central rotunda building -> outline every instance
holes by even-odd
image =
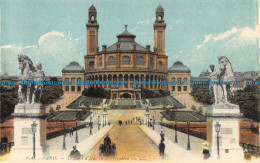
[[[98,46],[98,35],[99,25],[97,19],[97,9],[92,5],[89,9],[89,13],[88,21],[86,25],[87,31],[87,53],[84,58],[84,77],[85,81],[92,81],[95,85],[87,85],[84,87],[102,87],[111,91],[111,98],[118,98],[122,97],[135,98],[141,98],[141,90],[142,88],[150,90],[167,90],[167,85],[155,84],[146,84],[146,85],[134,83],[134,81],[167,81],[167,69],[168,58],[165,54],[165,33],[166,25],[164,19],[164,9],[160,6],[157,7],[156,12],[156,18],[154,24],[154,47],[152,51],[149,45],[143,46],[135,42],[136,36],[127,31],[127,26],[125,26],[125,31],[118,35],[117,36],[117,42],[109,46],[103,44],[101,51]],[[118,82],[123,81],[128,83],[126,84],[111,85],[97,84],[102,81],[116,81]]]

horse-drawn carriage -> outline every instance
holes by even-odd
[[[100,144],[99,150],[100,152],[100,157],[107,156],[115,156],[116,154],[116,147],[115,143],[111,142],[110,138],[108,136],[107,134],[107,136],[104,140],[104,144]]]

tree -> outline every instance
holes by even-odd
[[[209,105],[213,104],[213,97],[210,93],[209,86],[207,85],[193,85],[192,89],[191,94],[194,98],[195,100],[204,104]]]
[[[109,91],[108,91],[103,88],[99,88],[89,87],[91,88],[86,88],[82,93],[82,95],[90,97],[105,98],[110,98],[110,94]]]
[[[258,85],[258,87],[253,85],[249,85],[243,90],[239,90],[235,92],[234,93],[234,97],[232,101],[230,102],[238,105],[240,105],[239,106],[241,110],[244,114],[242,115],[245,117],[259,122],[260,120],[260,108],[258,103],[260,100],[259,95],[260,89]]]
[[[0,101],[1,112],[0,115],[1,120],[4,120],[11,116],[11,112],[12,114],[14,111],[15,106],[18,102],[18,87],[16,87],[12,89],[6,89],[1,86]],[[56,100],[58,98],[63,95],[63,92],[61,88],[57,85],[51,85],[47,86],[44,86],[42,93],[41,102],[43,104],[49,104]]]
[[[57,85],[47,85],[45,86],[44,87],[42,92],[41,103],[44,104],[49,104],[53,103],[56,99],[60,98],[63,94],[63,92],[62,88]]]

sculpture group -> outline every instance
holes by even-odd
[[[234,74],[232,69],[231,64],[228,58],[224,56],[222,56],[218,58],[219,60],[219,64],[220,68],[217,72],[215,69],[215,67],[214,65],[210,65],[210,68],[212,72],[210,74],[210,80],[213,82],[231,82],[235,80],[234,78]],[[231,90],[232,83],[231,85],[227,84],[210,84],[210,91],[214,96],[214,105],[224,103],[224,104],[228,103],[229,100],[230,102],[230,97],[232,93],[232,88]]]
[[[40,103],[40,101],[42,93],[43,84],[39,84],[41,80],[45,80],[45,75],[43,71],[42,72],[42,67],[41,63],[37,62],[35,68],[33,64],[33,63],[29,57],[25,55],[20,54],[19,56],[18,54],[18,59],[20,72],[19,79],[19,86],[18,93],[19,103],[22,104],[31,104]],[[22,80],[32,82],[30,81],[34,81],[37,84],[22,84]]]

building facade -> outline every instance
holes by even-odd
[[[84,81],[84,70],[77,62],[73,61],[74,62],[70,62],[70,64],[64,67],[62,71],[62,81],[67,81],[71,83],[69,83],[63,84],[62,87],[63,91],[67,93],[81,93],[84,89],[84,85],[80,84],[79,83],[78,85],[79,81]]]
[[[117,41],[113,44],[108,46],[103,44],[101,50],[98,46],[98,38],[99,24],[97,20],[97,9],[92,5],[88,11],[88,20],[86,24],[86,37],[87,41],[86,48],[86,54],[84,57],[84,69],[77,63],[72,62],[62,70],[62,77],[63,81],[70,80],[72,85],[64,85],[63,88],[64,92],[82,92],[84,88],[93,87],[97,88],[101,87],[111,92],[111,98],[115,99],[118,98],[134,98],[138,99],[141,98],[141,89],[156,90],[169,90],[172,95],[182,93],[190,93],[190,69],[185,66],[180,62],[176,62],[168,71],[168,57],[165,53],[165,36],[166,24],[164,18],[164,9],[160,5],[156,8],[155,17],[155,21],[153,25],[154,29],[154,46],[152,50],[150,45],[142,46],[135,41],[136,36],[133,34],[127,31],[127,25],[125,25],[125,29],[121,34],[117,35]],[[161,84],[165,81],[172,81],[174,80],[179,80],[184,81],[184,85],[169,85]],[[84,79],[85,85],[79,86],[77,81]],[[153,81],[157,81],[157,83],[152,83]],[[151,82],[148,85],[147,82]]]
[[[177,95],[190,93],[190,75],[191,71],[187,66],[183,65],[183,63],[179,61],[177,61],[169,68],[168,73],[168,80],[172,82],[178,82],[174,85],[169,85],[169,90],[171,95]]]
[[[94,86],[95,87],[101,87],[110,90],[112,98],[128,97],[135,98],[141,98],[141,88],[149,89],[150,90],[167,89],[167,85],[148,84],[145,85],[133,82],[136,81],[162,81],[167,79],[167,68],[168,58],[165,54],[165,33],[166,25],[164,21],[164,9],[159,5],[156,10],[156,19],[154,23],[154,50],[150,50],[150,44],[144,47],[137,43],[135,41],[136,36],[127,31],[127,26],[125,26],[125,31],[117,36],[117,42],[109,46],[103,45],[101,50],[99,50],[98,43],[98,33],[99,25],[97,21],[97,9],[92,5],[89,9],[89,18],[86,25],[87,31],[87,53],[85,56],[85,81],[92,81],[95,85],[86,85],[86,87]],[[125,84],[101,84],[101,81],[109,81]]]

